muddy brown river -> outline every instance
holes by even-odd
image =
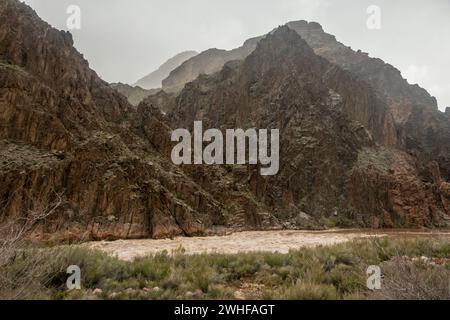
[[[197,237],[180,237],[172,239],[163,239],[157,240],[151,239],[129,240],[103,241],[87,243],[90,247],[102,250],[111,254],[117,255],[119,259],[130,260],[136,257],[150,255],[166,250],[170,253],[182,247],[186,254],[209,253],[225,253],[230,254],[242,252],[263,251],[286,253],[291,249],[297,249],[305,246],[309,247],[321,245],[332,245],[360,238],[382,237],[403,238],[426,238],[430,237],[450,239],[450,230],[442,231],[402,230],[366,230],[350,229],[340,230],[314,231],[287,230],[271,231],[255,231],[237,232],[229,235],[221,236]]]

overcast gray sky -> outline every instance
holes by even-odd
[[[78,5],[81,9],[81,30],[71,30],[77,49],[84,54],[93,69],[106,81],[132,83],[155,69],[173,55],[186,50],[201,51],[213,47],[227,49],[238,47],[248,38],[264,34],[277,26],[293,20],[319,21],[327,32],[335,35],[339,41],[355,49],[360,49],[397,67],[410,83],[418,83],[436,97],[441,110],[450,105],[450,0],[231,0],[24,0],[45,20],[57,28],[67,30],[66,21],[69,16],[66,12],[68,5]],[[381,30],[369,30],[365,24],[370,15],[365,11],[371,5],[377,5],[381,10]]]

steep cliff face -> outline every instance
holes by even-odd
[[[180,127],[190,127],[195,120],[202,120],[204,127],[219,128],[279,128],[281,137],[280,172],[274,177],[261,177],[251,166],[247,170],[248,184],[255,198],[265,204],[277,220],[283,223],[304,224],[304,214],[318,221],[325,219],[349,219],[366,226],[431,226],[439,224],[448,213],[444,200],[445,196],[440,190],[440,180],[422,181],[418,173],[417,164],[405,153],[392,149],[392,156],[402,160],[401,165],[390,159],[376,156],[380,153],[377,143],[384,140],[385,118],[389,113],[387,107],[366,84],[351,74],[317,55],[299,35],[287,27],[280,27],[258,43],[257,48],[243,61],[228,62],[221,71],[211,76],[202,76],[187,85],[178,97],[170,121]],[[371,161],[363,162],[365,154],[370,161],[374,157],[387,172],[373,170]],[[372,196],[371,206],[364,200]],[[405,205],[394,205],[399,201]]]
[[[339,42],[332,35],[325,33],[320,25],[316,23],[308,23],[304,21],[297,21],[286,24],[297,32],[315,51],[319,55],[349,71],[370,85],[375,91],[378,97],[386,102],[395,124],[395,131],[386,134],[388,138],[386,142],[415,155],[426,161],[436,160],[439,165],[445,179],[449,180],[450,146],[450,121],[444,114],[438,110],[436,99],[425,90],[417,85],[410,85],[401,75],[399,70],[379,59],[369,57],[367,53],[355,51]]]
[[[18,1],[5,0],[0,3],[0,175],[0,222],[20,220],[35,212],[40,212],[56,201],[60,204],[54,213],[39,224],[35,234],[41,238],[67,239],[84,237],[84,239],[95,238],[162,237],[174,235],[204,234],[215,224],[223,225],[222,205],[190,179],[178,168],[170,164],[147,138],[142,127],[142,117],[136,113],[123,96],[112,89],[93,72],[81,55],[73,48],[70,34],[55,30],[38,18],[33,10]]]
[[[450,180],[450,123],[447,116],[438,110],[436,99],[429,95],[427,91],[417,85],[410,85],[401,75],[399,70],[379,59],[369,57],[367,53],[355,51],[341,43],[332,35],[325,33],[319,23],[302,21],[287,22],[287,26],[298,33],[318,55],[356,76],[359,80],[359,86],[363,86],[362,82],[371,87],[376,98],[368,96],[366,100],[359,102],[365,104],[378,104],[378,108],[371,107],[373,114],[365,114],[356,109],[351,111],[353,118],[366,125],[370,122],[375,121],[368,129],[372,130],[375,126],[383,132],[372,132],[379,143],[389,146],[395,146],[410,153],[414,153],[425,161],[437,160],[445,180]],[[248,46],[248,50],[240,51],[241,55],[227,56],[226,51],[206,51],[200,54],[189,64],[183,65],[173,71],[167,81],[178,84],[174,88],[180,90],[188,82],[193,80],[200,74],[211,74],[219,70],[228,61],[235,59],[243,59],[253,51],[256,43],[265,37],[251,38],[252,46]],[[214,59],[213,68],[205,68],[204,65],[210,65],[210,59]],[[355,91],[360,90],[349,86],[346,90]],[[380,120],[384,121],[380,127]]]
[[[424,226],[429,227],[438,226],[445,227],[449,225],[449,196],[448,189],[450,184],[442,180],[438,164],[434,162],[424,163],[404,152],[382,148],[378,148],[374,150],[364,149],[359,152],[358,160],[350,174],[349,186],[347,190],[349,206],[352,208],[349,215],[350,219],[364,225],[368,225],[375,228],[399,226],[413,227]],[[373,214],[364,214],[369,212]]]

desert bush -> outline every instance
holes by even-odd
[[[53,274],[51,270],[56,268],[61,257],[59,250],[48,250],[44,251],[31,247],[28,240],[28,236],[36,227],[39,223],[54,214],[63,203],[63,197],[59,194],[55,194],[55,200],[46,207],[42,207],[36,203],[33,207],[41,209],[37,210],[31,210],[22,216],[7,219],[0,227],[0,299],[19,299],[44,298],[45,294],[42,293],[46,283],[50,282]]]
[[[392,260],[382,263],[382,268],[384,276],[381,289],[373,292],[369,298],[376,299],[401,300],[450,300],[450,270],[449,265],[437,265],[432,259],[425,257],[412,259],[405,257],[394,257]]]
[[[338,293],[335,287],[331,285],[324,284],[308,283],[310,282],[303,283],[297,283],[297,284],[293,286],[289,286],[277,294],[274,298],[288,300],[335,300],[339,299]]]

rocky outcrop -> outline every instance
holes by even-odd
[[[350,218],[360,223],[374,228],[402,226],[414,228],[421,227],[433,227],[438,226],[445,227],[449,225],[448,196],[446,189],[448,183],[442,181],[438,164],[434,162],[424,165],[406,153],[381,148],[372,150],[368,149],[360,151],[358,161],[351,172],[348,193],[349,206],[357,209],[351,211]],[[367,215],[366,212],[373,212],[373,215]]]
[[[160,91],[161,90],[156,89],[152,89],[148,90],[142,88],[138,86],[131,86],[126,84],[120,83],[113,83],[109,85],[118,92],[127,98],[128,102],[135,107],[146,98],[149,96],[154,94]]]
[[[169,76],[170,72],[181,65],[182,63],[198,54],[198,52],[194,51],[186,51],[182,52],[171,58],[160,66],[159,68],[136,82],[134,86],[138,86],[147,89],[154,89],[162,87],[162,81]]]
[[[148,96],[147,98],[143,100],[144,104],[144,105],[155,106],[164,114],[166,114],[171,111],[174,105],[177,95],[173,93],[168,93],[163,90],[161,90],[158,92]]]

